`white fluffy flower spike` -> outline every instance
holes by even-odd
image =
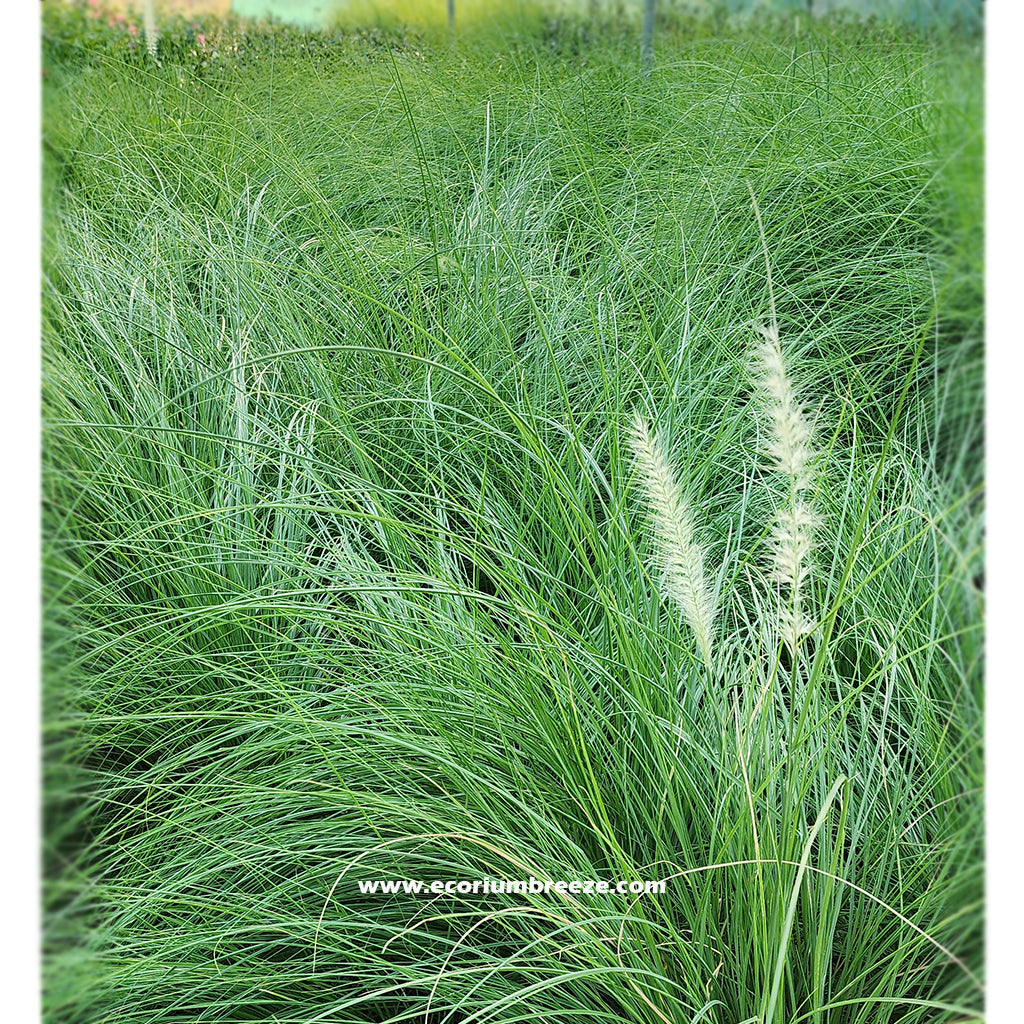
[[[702,660],[710,668],[711,640],[716,612],[715,597],[704,576],[704,553],[694,538],[691,519],[679,484],[675,477],[659,439],[652,433],[644,417],[638,411],[634,416],[629,439],[637,470],[646,492],[649,512],[654,529],[659,567],[663,570],[662,592],[680,607],[694,634]]]
[[[754,208],[765,256],[771,315],[770,326],[754,325],[762,338],[754,349],[753,376],[771,425],[767,447],[775,471],[784,476],[787,483],[785,500],[777,512],[771,535],[771,579],[780,585],[779,612],[781,633],[794,656],[800,639],[812,630],[814,624],[805,613],[804,593],[810,572],[809,556],[814,544],[814,531],[819,522],[808,493],[813,487],[813,465],[816,454],[812,444],[812,431],[787,373],[779,336],[771,278],[770,262],[759,207],[751,191]]]

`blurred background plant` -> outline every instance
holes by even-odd
[[[446,0],[349,0],[333,4],[326,0],[157,0],[158,58],[201,72],[218,66],[243,69],[264,52],[285,58],[356,41],[388,41],[389,45],[436,40],[449,31]],[[750,19],[772,25],[778,18],[811,17],[839,22],[854,18],[872,32],[888,24],[910,25],[919,30],[973,35],[983,28],[982,0],[657,0],[656,32],[659,43],[667,37],[706,38]],[[576,48],[586,40],[622,38],[634,44],[641,29],[642,0],[456,0],[455,23],[459,33],[471,37],[483,35],[539,40],[553,49]],[[42,0],[43,59],[68,64],[111,57],[138,64],[145,56],[143,3],[114,0]]]

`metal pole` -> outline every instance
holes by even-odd
[[[644,0],[641,45],[641,62],[644,70],[649,72],[653,64],[653,43],[656,0]]]

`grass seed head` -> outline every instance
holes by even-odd
[[[770,540],[770,578],[780,585],[779,606],[780,630],[786,643],[794,653],[801,637],[812,631],[813,623],[804,612],[803,597],[811,571],[809,557],[814,544],[814,532],[820,521],[805,494],[813,485],[813,471],[816,454],[812,442],[812,431],[787,373],[777,327],[774,323],[770,326],[757,325],[761,339],[754,349],[753,375],[771,425],[766,449],[775,470],[787,479],[787,496],[775,519]]]
[[[715,597],[704,575],[704,552],[694,537],[692,523],[682,492],[660,440],[651,431],[644,417],[638,411],[633,418],[629,439],[636,467],[646,493],[649,513],[655,534],[658,564],[662,570],[662,593],[679,606],[694,633],[702,660],[710,667],[711,638],[717,609]]]

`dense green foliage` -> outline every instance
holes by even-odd
[[[635,39],[573,25],[457,42],[260,28],[259,60],[211,66],[185,40],[156,63],[114,47],[116,26],[86,47],[53,15],[44,49],[44,334],[46,1014],[54,1022],[330,1021],[927,1024],[978,1019],[981,940],[982,379],[980,66],[976,46],[844,22],[667,31],[649,77],[639,71]],[[764,558],[775,498],[747,354],[773,299],[788,363],[816,420],[818,533],[808,600],[818,623],[794,659],[782,645]],[[650,566],[652,538],[626,444],[634,409],[653,419],[696,516],[720,610],[709,672]],[[361,880],[484,878],[669,878],[661,896],[361,896]]]

